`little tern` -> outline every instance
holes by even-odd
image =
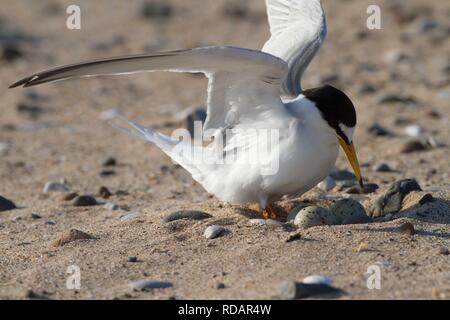
[[[277,211],[272,204],[285,196],[299,196],[312,188],[333,170],[338,154],[340,145],[345,152],[359,182],[363,186],[360,168],[353,142],[353,136],[357,121],[355,109],[351,100],[341,91],[329,85],[303,91],[301,80],[306,69],[324,42],[327,32],[326,18],[321,0],[266,0],[271,36],[261,51],[236,47],[214,46],[168,52],[119,57],[69,65],[34,74],[15,83],[11,87],[26,87],[73,78],[161,71],[203,73],[209,78],[207,108],[207,117],[203,128],[204,132],[211,132],[212,140],[207,146],[192,144],[157,132],[130,120],[126,121],[135,134],[155,144],[170,157],[191,173],[192,177],[208,191],[223,201],[235,204],[243,204],[255,202],[260,204],[264,218],[277,218]],[[277,146],[264,154],[264,164],[277,163],[277,171],[267,175],[261,170],[262,162],[239,161],[243,154],[255,154],[261,147],[267,147],[267,139],[260,139],[246,133],[248,129],[257,130],[277,130]],[[188,155],[192,150],[201,152],[208,161],[196,162]],[[233,156],[235,161],[227,161]]]

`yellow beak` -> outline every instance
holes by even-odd
[[[359,162],[356,153],[355,148],[353,143],[349,144],[347,144],[341,137],[337,137],[339,138],[339,142],[347,157],[351,165],[361,187],[362,188],[364,187]]]

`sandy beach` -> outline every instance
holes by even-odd
[[[365,181],[373,184],[374,192],[356,195],[346,178],[336,177],[337,186],[328,192],[315,188],[298,198],[284,200],[276,204],[282,212],[279,223],[259,224],[251,220],[261,218],[254,205],[236,206],[220,202],[192,179],[189,173],[174,163],[155,146],[113,128],[104,119],[113,111],[167,134],[185,125],[185,111],[205,105],[207,81],[202,75],[151,73],[74,80],[25,89],[6,89],[22,77],[53,67],[93,59],[149,52],[157,52],[210,45],[228,45],[260,49],[269,36],[264,0],[233,1],[171,0],[154,12],[143,5],[152,1],[78,0],[82,15],[82,30],[68,30],[66,9],[73,1],[39,0],[3,0],[0,9],[0,196],[14,203],[16,209],[0,211],[0,299],[50,298],[54,299],[280,299],[280,284],[286,281],[300,281],[307,276],[322,275],[333,279],[333,286],[342,290],[339,299],[450,299],[450,78],[450,2],[443,0],[418,1],[323,0],[329,28],[327,41],[307,71],[303,82],[306,89],[329,82],[346,92],[355,104],[358,120],[355,142]],[[297,228],[286,218],[302,204],[329,208],[340,199],[351,198],[361,203],[368,213],[394,182],[413,178],[421,188],[405,195],[398,212],[374,216],[369,223]],[[381,7],[382,30],[367,30],[367,7],[375,3]],[[170,214],[182,210],[203,212],[209,215],[202,220],[184,219],[168,222],[162,220]],[[138,280],[164,281],[171,286],[152,290],[135,290],[129,284]],[[368,289],[367,271],[372,266],[380,266],[381,289]],[[210,225],[219,225],[227,231],[217,239],[207,239],[203,232]],[[73,289],[66,287],[72,265],[80,271],[80,287]],[[97,206],[76,205],[73,194],[95,197]],[[339,154],[336,175],[351,169],[344,155]],[[43,192],[47,182],[59,182],[67,188],[63,191]],[[73,229],[84,232],[89,239],[73,239]]]

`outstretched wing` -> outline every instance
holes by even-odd
[[[283,60],[269,54],[254,50],[231,47],[205,47],[195,49],[145,55],[129,56],[103,60],[99,60],[61,67],[38,73],[14,83],[10,88],[21,86],[28,87],[72,78],[87,77],[103,75],[114,75],[158,71],[187,72],[195,73],[200,72],[205,74],[210,78],[208,92],[208,114],[204,129],[218,129],[233,125],[246,119],[254,118],[259,114],[264,114],[265,111],[280,107],[279,89],[287,74],[288,66]]]
[[[304,72],[326,38],[326,20],[321,0],[266,0],[267,11],[270,25],[271,37],[262,50],[286,61],[289,65],[289,72],[285,81],[282,86],[282,95],[290,98],[298,96],[301,92],[301,79]]]

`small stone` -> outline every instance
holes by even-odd
[[[317,275],[310,275],[312,276],[305,277],[302,281],[302,283],[307,284],[319,284],[331,286],[333,282],[334,281],[330,278],[325,276]]]
[[[43,192],[43,193],[62,192],[69,192],[70,190],[70,188],[65,184],[58,182],[47,182],[44,187]]]
[[[229,2],[224,6],[223,13],[224,16],[229,17],[235,19],[242,19],[246,18],[250,14],[249,9],[247,4],[240,1],[238,1],[234,0],[234,1]]]
[[[406,135],[411,136],[409,137],[417,138],[421,136],[424,132],[424,129],[421,127],[417,125],[412,125],[405,127],[404,131]]]
[[[378,197],[369,211],[369,215],[374,218],[377,217],[381,217],[389,213],[396,213],[400,211],[402,207],[403,200],[406,195],[413,191],[422,191],[422,190],[416,180],[412,179],[404,179],[391,184],[384,194]]]
[[[119,205],[118,205],[114,203],[108,202],[110,203],[106,203],[104,206],[104,208],[108,210],[113,211],[120,209]]]
[[[426,194],[419,200],[419,204],[422,205],[433,202],[436,200],[431,194],[428,193]]]
[[[16,209],[16,205],[11,201],[1,196],[0,197],[0,212],[5,211],[7,211]]]
[[[374,166],[373,166],[372,170],[375,172],[392,172],[392,170],[388,165],[384,163],[381,163]]]
[[[336,220],[333,214],[328,210],[324,208],[313,206],[312,206],[301,209],[294,220],[294,224],[299,227],[304,228],[309,228],[314,226],[327,225],[332,225],[336,224]]]
[[[373,183],[365,183],[364,186],[363,190],[365,194],[370,194],[376,192],[379,188],[379,186],[377,184]]]
[[[44,111],[40,106],[32,104],[26,103],[19,103],[17,107],[17,111],[19,114],[23,114],[29,118],[34,120],[38,118]]]
[[[337,224],[345,224],[343,225],[352,224],[356,224],[367,223],[372,222],[370,218],[367,214],[364,208],[358,201],[351,199],[343,199],[333,204],[330,210],[334,216]]]
[[[224,283],[217,283],[215,286],[216,289],[219,290],[225,289],[226,287]]]
[[[61,199],[63,201],[71,201],[77,197],[80,196],[76,193],[66,193],[68,194],[64,194]]]
[[[13,44],[10,44],[6,45],[0,46],[0,60],[4,60],[8,62],[12,62],[23,57],[23,53],[21,49],[17,46]]]
[[[74,207],[81,207],[94,206],[98,205],[98,203],[94,197],[87,195],[83,195],[75,198],[74,199],[72,203]]]
[[[227,230],[223,227],[217,225],[213,225],[208,227],[207,227],[204,233],[204,236],[208,239],[214,239],[222,236],[226,231]]]
[[[290,234],[286,237],[285,242],[288,243],[296,241],[301,239],[302,238],[301,233],[297,232]]]
[[[162,222],[165,223],[183,219],[192,220],[202,220],[207,219],[213,217],[209,214],[204,212],[198,211],[178,211],[171,213],[163,218]]]
[[[336,185],[336,183],[334,179],[330,176],[327,177],[316,186],[323,191],[327,192],[333,189]]]
[[[398,232],[402,233],[403,234],[411,236],[415,234],[416,232],[413,224],[408,222],[407,223],[403,223],[399,228],[398,226]]]
[[[357,252],[362,253],[360,252],[365,252],[370,251],[369,245],[367,243],[363,242],[361,243],[360,243],[357,249]]]
[[[79,240],[91,240],[95,239],[94,237],[82,231],[74,229],[72,229],[64,233],[57,239],[51,242],[51,246],[54,247],[61,247],[71,242]]]
[[[168,3],[162,0],[153,0],[149,1],[145,1],[141,9],[141,13],[142,17],[150,19],[153,18],[166,19],[171,17],[173,13],[173,9],[171,5]]]
[[[287,281],[282,283],[278,290],[279,296],[282,299],[287,300],[302,299],[315,296],[326,295],[340,295],[344,293],[341,289],[338,289],[328,285],[322,284],[310,284],[300,283],[293,281]]]
[[[439,254],[445,255],[449,255],[450,253],[448,248],[444,247],[440,247],[439,250]]]
[[[100,171],[99,175],[102,177],[109,177],[114,175],[117,173],[113,170],[104,170]]]
[[[32,212],[31,217],[33,220],[41,219],[42,218],[39,214],[35,213],[33,213]]]
[[[345,191],[348,194],[362,194],[363,192],[363,190],[361,190],[360,186],[354,186],[352,187],[351,187]]]
[[[109,199],[112,195],[112,194],[107,187],[103,186],[99,189],[99,190],[98,194],[104,199]]]
[[[140,212],[132,212],[130,213],[129,213],[120,217],[120,221],[124,222],[132,220],[140,217],[144,215]]]
[[[131,263],[135,263],[138,262],[138,258],[134,256],[130,257],[129,257],[127,261]]]
[[[417,31],[421,33],[427,33],[429,32],[437,29],[441,27],[440,26],[439,23],[433,20],[427,18],[423,18],[417,22]]]
[[[102,166],[107,167],[116,166],[117,164],[117,162],[115,158],[111,157],[107,159],[103,162]]]
[[[379,104],[403,104],[408,105],[413,104],[411,105],[417,104],[417,103],[416,99],[412,97],[404,96],[393,94],[388,94],[383,96],[378,100]]]
[[[419,140],[409,140],[411,141],[407,141],[398,145],[398,152],[401,153],[405,154],[419,151],[423,151],[427,149],[427,147],[425,143],[423,141]]]
[[[35,300],[50,300],[50,298],[43,294],[41,294],[37,293],[30,289],[26,291],[24,296],[25,296],[26,299]]]
[[[341,181],[356,181],[356,176],[351,172],[347,170],[334,170],[330,175],[334,180]]]
[[[369,133],[375,136],[391,136],[392,134],[392,133],[380,125],[378,124],[373,124],[368,130]]]
[[[139,280],[137,281],[133,281],[128,283],[128,285],[131,289],[138,290],[162,289],[169,288],[173,286],[173,283],[168,281],[161,281],[143,280]]]

